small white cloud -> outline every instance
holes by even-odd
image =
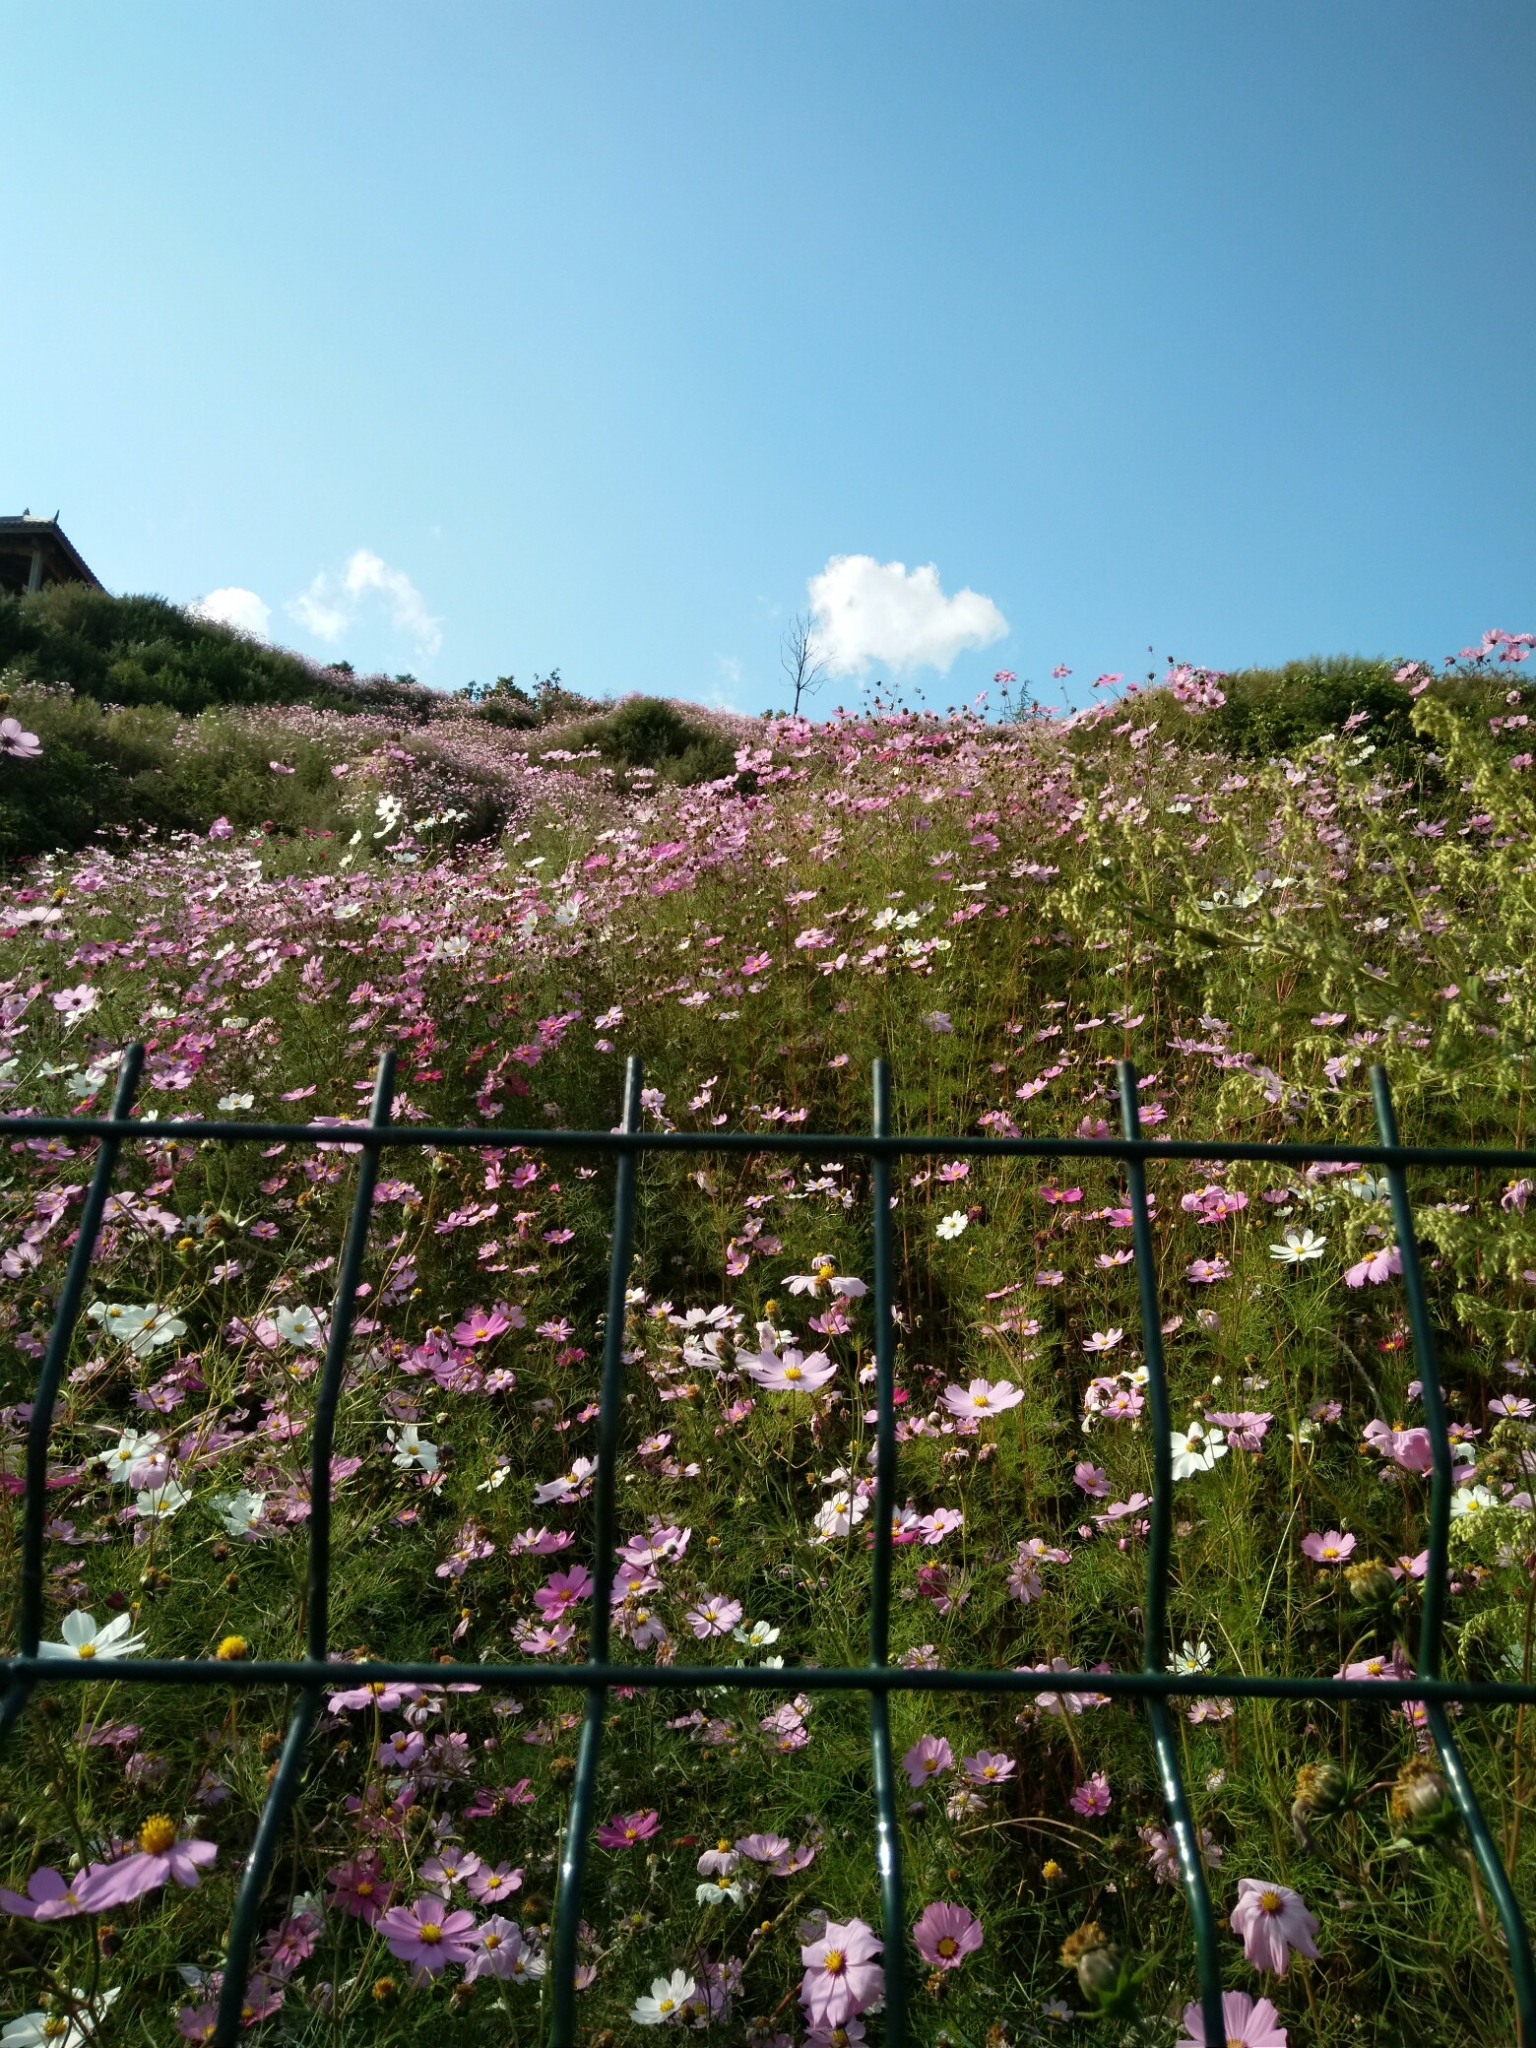
[[[238,586],[229,586],[214,591],[186,606],[187,611],[194,617],[226,625],[260,640],[267,637],[272,610],[254,591]]]
[[[809,583],[815,649],[832,676],[863,674],[874,663],[899,671],[928,666],[946,673],[961,650],[989,645],[1008,633],[1008,623],[995,602],[968,588],[946,597],[933,563],[908,571],[902,562],[880,563],[871,555],[835,555]]]
[[[393,626],[413,639],[421,653],[434,656],[441,647],[441,621],[429,612],[424,600],[406,572],[391,567],[373,551],[360,547],[349,557],[340,575],[323,571],[313,579],[307,590],[289,604],[288,611],[314,636],[330,644],[340,639],[358,617],[364,600],[375,594],[382,598]]]

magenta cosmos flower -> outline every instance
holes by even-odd
[[[1223,1992],[1225,2048],[1288,2048],[1288,2032],[1279,2022],[1276,2009],[1267,1998],[1253,1999],[1243,1991]],[[1199,2003],[1186,2005],[1183,2017],[1185,2034],[1174,2048],[1209,2048]]]
[[[367,1851],[353,1860],[328,1872],[325,1881],[332,1889],[332,1902],[372,1926],[391,1903],[395,1888],[383,1875],[376,1851]]]
[[[214,1862],[218,1852],[215,1843],[178,1838],[175,1822],[166,1815],[152,1815],[139,1830],[139,1851],[95,1868],[77,1882],[76,1890],[84,1911],[96,1912],[131,1901],[173,1880],[184,1887],[195,1888],[199,1885],[199,1869]]]
[[[611,1848],[628,1847],[655,1834],[659,1825],[659,1813],[655,1809],[627,1814],[616,1814],[597,1829],[596,1838],[600,1845]]]
[[[1285,1886],[1248,1878],[1239,1881],[1239,1899],[1231,1914],[1231,1928],[1242,1939],[1247,1960],[1254,1966],[1281,1976],[1286,1975],[1291,1949],[1313,1960],[1319,1955],[1314,1939],[1320,1923],[1307,1909],[1301,1895]]]
[[[945,1738],[926,1734],[904,1754],[902,1761],[912,1787],[919,1787],[939,1772],[950,1767],[954,1760],[951,1747]]]
[[[847,1923],[828,1922],[821,1940],[802,1946],[801,1953],[805,1971],[800,1997],[812,2027],[836,2027],[842,2025],[881,1996],[884,1990],[884,1970],[876,1960],[884,1946],[866,1923],[856,1918]]]
[[[913,1940],[924,1961],[942,1969],[957,1969],[968,1955],[979,1949],[983,1942],[983,1927],[981,1922],[965,1908],[949,1902],[935,1902],[928,1906],[913,1927]]]
[[[452,1963],[469,1962],[476,1951],[467,1937],[474,1926],[475,1915],[467,1909],[450,1910],[448,1900],[431,1894],[417,1899],[411,1907],[394,1906],[380,1916],[377,1924],[392,1955],[432,1975]]]
[[[1070,1797],[1069,1804],[1079,1814],[1085,1817],[1100,1815],[1109,1811],[1113,1803],[1113,1798],[1106,1773],[1096,1772],[1074,1790]]]
[[[1303,1538],[1301,1546],[1304,1554],[1316,1563],[1328,1565],[1341,1563],[1347,1559],[1356,1547],[1356,1537],[1351,1533],[1330,1530],[1322,1534],[1314,1532]]]

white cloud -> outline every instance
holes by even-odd
[[[1008,633],[1008,623],[995,602],[968,588],[946,597],[933,563],[908,571],[902,562],[880,563],[871,555],[834,555],[808,585],[816,650],[832,676],[863,674],[874,663],[899,671],[928,666],[947,673],[958,652],[991,644]]]
[[[188,605],[186,609],[194,617],[226,625],[260,640],[267,637],[272,610],[254,591],[238,586],[229,586],[214,591]]]
[[[352,553],[339,575],[324,570],[313,579],[308,588],[286,608],[314,636],[330,644],[338,641],[357,619],[365,600],[374,595],[381,597],[393,626],[410,637],[423,655],[435,655],[441,647],[441,621],[429,612],[423,598],[405,571],[389,567],[375,552],[361,547]]]

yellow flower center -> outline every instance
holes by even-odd
[[[727,1852],[731,1846],[730,1841],[726,1838],[721,1838],[717,1840],[717,1851],[721,1853]]]
[[[789,1364],[784,1367],[784,1375],[786,1379],[797,1380],[804,1376],[802,1370],[798,1365]]]
[[[421,1923],[420,1930],[420,1938],[424,1943],[435,1944],[442,1939],[442,1929],[439,1923],[432,1922]]]
[[[225,1661],[240,1661],[249,1655],[249,1644],[245,1638],[237,1634],[231,1634],[222,1639],[217,1647],[216,1658]]]
[[[973,1406],[979,1409],[983,1409],[987,1406],[988,1396],[985,1394],[972,1395]]]
[[[83,1659],[94,1658],[97,1653],[96,1645],[92,1642],[86,1642],[79,1647],[78,1656]]]
[[[816,1266],[816,1278],[823,1281],[830,1280],[835,1275],[835,1265],[829,1261],[823,1261]]]
[[[659,2001],[658,2010],[661,2014],[667,2014],[675,2009],[676,2001],[670,1998],[665,1998]]]
[[[944,1936],[936,1944],[937,1951],[940,1956],[946,1958],[953,1957],[958,1951],[958,1943],[953,1937]]]
[[[997,1766],[990,1764],[983,1767],[982,1776],[988,1780],[997,1778]]]
[[[69,2022],[61,2016],[49,2017],[44,2023],[43,2030],[44,2037],[48,2039],[55,2039],[68,2032]]]
[[[177,1831],[175,1822],[167,1815],[157,1814],[149,1817],[139,1830],[139,1843],[142,1851],[151,1855],[157,1855],[165,1852],[175,1843]]]
[[[1262,1910],[1268,1914],[1275,1914],[1282,1910],[1282,1901],[1278,1893],[1273,1890],[1267,1890],[1260,1895],[1259,1903]]]
[[[501,1945],[502,1936],[493,1932],[489,1932],[483,1936],[483,1946],[489,1951],[493,1951]]]
[[[372,1896],[375,1888],[370,1879],[362,1878],[357,1882],[356,1891],[359,1897],[368,1898]]]
[[[844,1968],[846,1960],[844,1952],[836,1948],[828,1951],[824,1964],[825,1968],[829,1974],[840,1974]]]

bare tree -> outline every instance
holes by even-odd
[[[781,652],[782,667],[793,688],[792,716],[799,716],[802,696],[813,695],[826,675],[826,662],[818,654],[810,615],[796,615],[784,636]]]

